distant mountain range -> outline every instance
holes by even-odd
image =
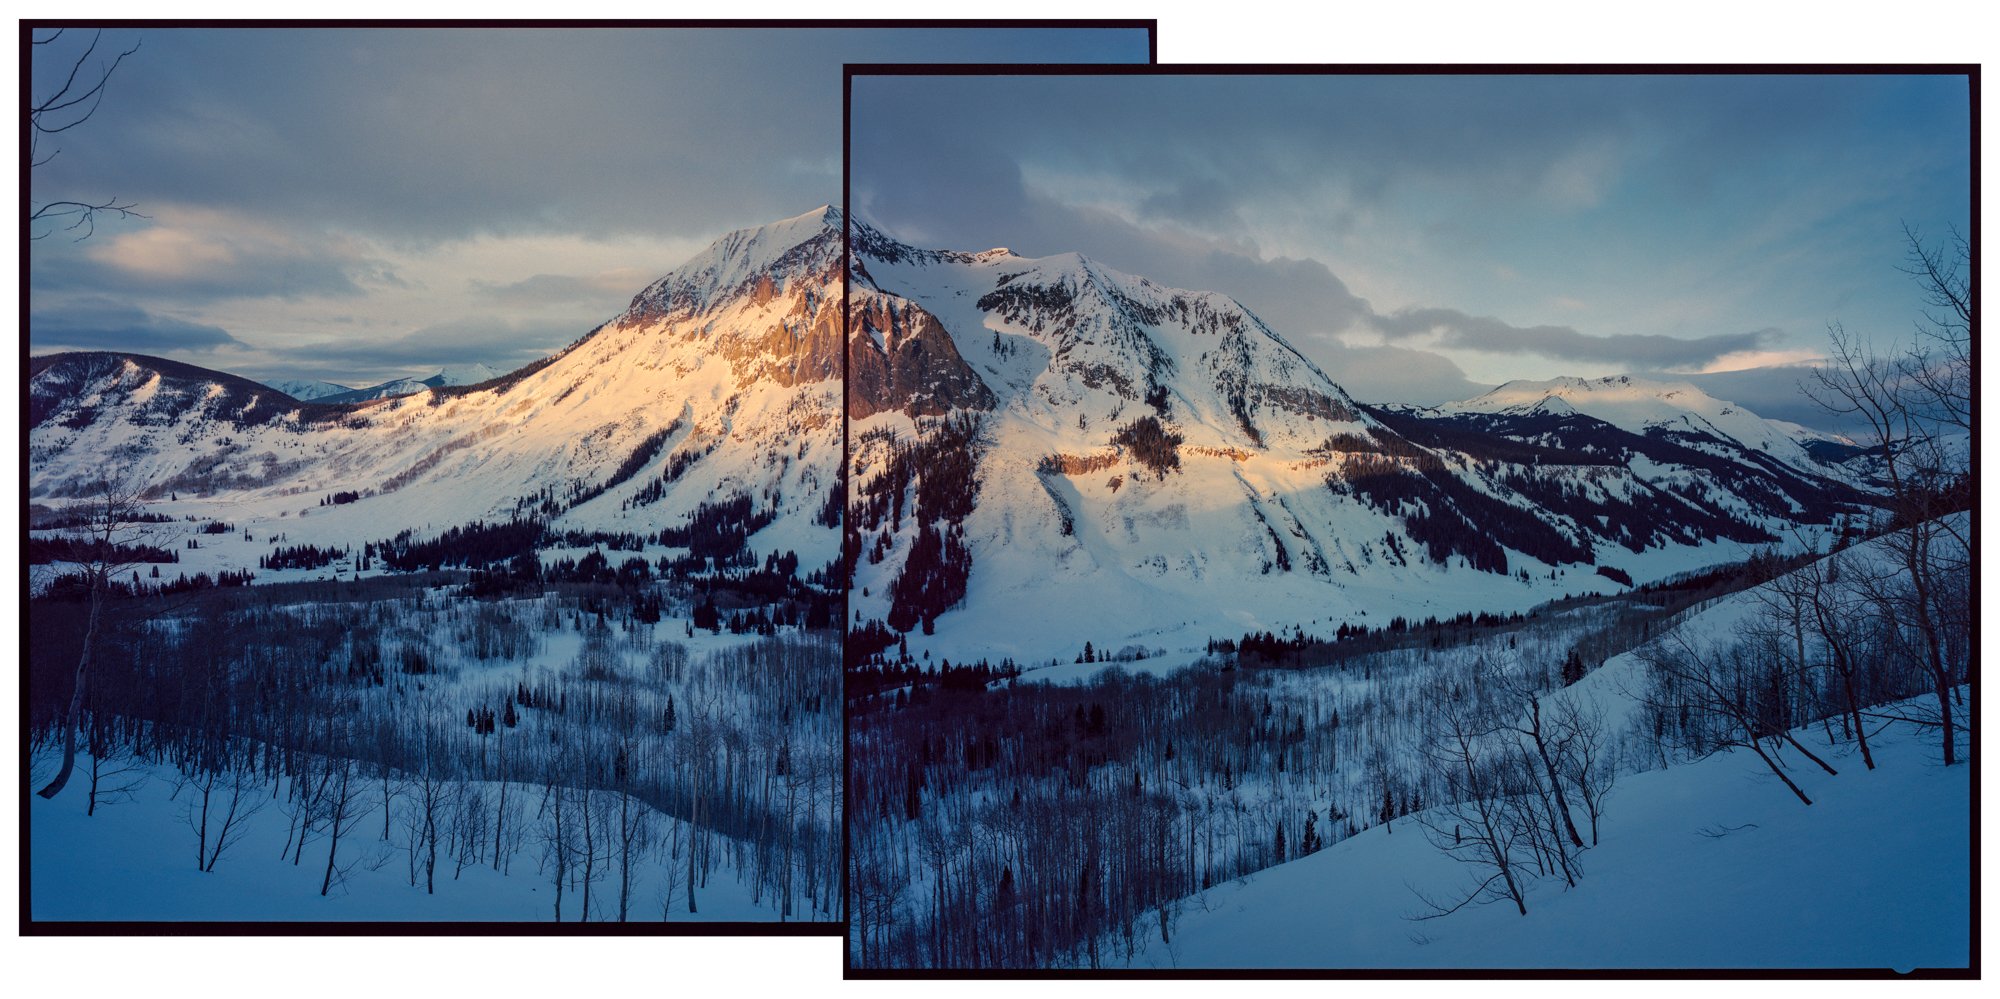
[[[363,388],[353,388],[335,383],[313,380],[278,380],[264,383],[301,401],[333,403],[357,402],[415,394],[433,388],[473,385],[496,378],[500,373],[483,364],[474,363],[466,366],[442,368],[435,374],[422,378],[398,378]]]

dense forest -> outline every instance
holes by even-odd
[[[851,585],[851,569],[861,558],[880,563],[895,547],[893,538],[907,529],[915,534],[890,589],[891,605],[885,624],[894,632],[907,633],[920,625],[926,635],[933,632],[937,617],[963,600],[973,560],[963,535],[963,521],[972,512],[978,487],[977,471],[980,458],[990,444],[981,414],[962,412],[948,417],[918,420],[916,440],[901,442],[888,433],[887,457],[880,469],[861,469],[855,477],[854,496],[849,500],[843,547]],[[862,628],[881,627],[871,622],[856,622]]]

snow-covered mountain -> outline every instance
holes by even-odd
[[[473,385],[494,379],[502,374],[483,364],[475,363],[469,365],[446,367],[429,376],[418,378],[398,378],[370,386],[314,396],[294,396],[303,400],[336,403],[356,402],[392,398],[420,393],[430,389]]]
[[[1826,524],[1862,494],[1836,479],[1776,424],[1697,393],[1584,383],[1510,386],[1445,412],[1375,409],[1356,403],[1336,380],[1241,305],[1221,294],[1168,288],[1071,253],[1032,260],[1003,249],[972,253],[918,249],[860,222],[853,226],[849,547],[857,568],[852,606],[896,631],[929,630],[903,641],[957,656],[1050,657],[1082,647],[1163,646],[1251,629],[1306,627],[1525,607],[1564,593],[1608,589],[1742,556],[1804,524]]]
[[[841,438],[838,336],[841,236],[838,211],[823,208],[799,217],[730,234],[638,295],[627,310],[547,359],[498,377],[482,368],[443,371],[419,394],[352,402],[310,401],[234,376],[157,358],[109,353],[71,353],[32,358],[29,367],[30,497],[49,505],[87,493],[113,467],[167,514],[279,525],[290,541],[355,546],[409,529],[421,537],[472,522],[535,517],[554,530],[643,535],[685,525],[702,504],[741,498],[754,553],[794,551],[807,569],[832,560],[838,542],[826,511],[837,484]]]
[[[308,402],[323,400],[355,391],[352,387],[326,381],[307,379],[267,380],[264,384],[297,400]]]
[[[1622,375],[1591,379],[1567,377],[1544,381],[1515,380],[1472,399],[1437,407],[1438,414],[1563,415],[1574,412],[1599,419],[1628,432],[1672,440],[1729,457],[1739,448],[1757,449],[1795,467],[1810,469],[1822,463],[1808,446],[1825,443],[1853,445],[1845,438],[1790,422],[1763,418],[1743,407],[1713,397],[1690,383],[1660,381]]]

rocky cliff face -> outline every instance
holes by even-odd
[[[850,302],[850,365],[847,377],[848,414],[858,420],[886,411],[899,411],[913,417],[942,415],[955,409],[986,410],[994,406],[994,395],[963,360],[950,336],[936,318],[916,304],[868,289],[856,289]]]

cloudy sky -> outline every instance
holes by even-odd
[[[131,46],[89,121],[44,141],[37,156],[59,153],[32,174],[35,201],[119,199],[147,217],[100,220],[88,239],[49,225],[31,245],[31,350],[112,349],[158,354],[258,378],[316,377],[356,386],[476,361],[506,370],[557,348],[619,312],[633,294],[726,231],[793,216],[841,199],[841,65],[847,61],[1036,62],[1145,61],[1149,42],[1143,31],[800,29],[162,30],[104,32],[83,76]],[[33,51],[36,96],[52,94],[92,38],[74,31]]]
[[[1921,296],[1901,272],[1904,222],[1937,236],[1969,227],[1969,103],[1964,78],[1872,76],[1091,76],[859,77],[854,93],[854,208],[913,243],[967,250],[1003,245],[1030,256],[1077,250],[1112,267],[1182,287],[1228,292],[1316,357],[1357,398],[1431,403],[1463,397],[1512,378],[1675,372],[1770,416],[1818,421],[1795,397],[1800,364],[1818,356],[1832,320],[1889,341],[1908,332]]]

